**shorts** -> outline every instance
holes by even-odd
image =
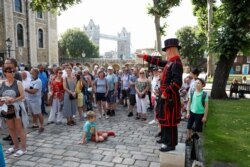
[[[192,129],[194,122],[195,124],[194,130],[197,132],[202,132],[203,124],[202,119],[204,115],[205,114],[196,114],[190,111],[190,118],[188,120],[187,129]]]
[[[91,141],[96,142],[96,138],[95,134],[91,136]],[[99,138],[99,136],[103,136],[101,135],[105,132],[97,131],[97,135]]]
[[[41,99],[40,99],[36,101],[32,100],[28,100],[26,101],[27,103],[28,111],[34,114],[35,115],[41,114],[42,113],[41,110]]]
[[[125,90],[127,89],[123,89],[122,92],[122,99],[127,99],[129,96],[129,89]]]
[[[135,106],[136,102],[136,95],[134,94],[130,94],[129,99],[130,104],[131,106]]]
[[[106,98],[105,93],[96,93],[96,101],[106,101],[106,100],[107,96]]]
[[[107,98],[107,102],[111,104],[116,103],[116,96],[114,96],[114,90],[110,91],[109,90]]]

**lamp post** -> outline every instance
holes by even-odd
[[[10,58],[10,49],[12,45],[12,42],[9,37],[6,41],[6,45],[8,49],[8,52]]]

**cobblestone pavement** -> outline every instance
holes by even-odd
[[[83,123],[78,120],[76,126],[67,126],[66,123],[61,125],[50,124],[45,126],[45,130],[42,134],[38,134],[38,131],[29,129],[27,137],[27,153],[21,157],[17,158],[11,155],[5,157],[7,165],[7,167],[15,167],[19,166],[26,167],[62,167],[98,167],[102,166],[121,167],[137,166],[140,167],[160,167],[159,158],[159,150],[160,145],[155,142],[156,140],[154,136],[157,132],[157,125],[150,125],[147,123],[153,119],[153,112],[148,112],[148,121],[144,122],[136,120],[131,117],[127,117],[127,113],[123,107],[119,106],[116,112],[116,116],[108,119],[103,118],[98,120],[98,130],[112,130],[116,132],[116,137],[109,137],[108,140],[102,143],[97,143],[91,142],[85,145],[77,145],[81,137],[81,127]],[[179,126],[179,142],[184,142],[186,137],[186,122],[182,122]],[[2,141],[4,150],[10,147],[6,141]],[[6,135],[6,129],[1,131],[1,138]]]

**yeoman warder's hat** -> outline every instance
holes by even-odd
[[[176,48],[181,49],[181,45],[180,47],[178,39],[174,38],[171,38],[164,41],[164,43],[165,47],[161,49],[163,50],[161,51],[166,51],[168,48],[173,47],[178,47]]]

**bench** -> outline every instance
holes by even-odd
[[[231,84],[230,91],[230,98],[231,98],[233,93],[235,93],[235,97],[237,97],[238,94],[250,94],[250,84],[241,84],[235,83],[237,84]]]

